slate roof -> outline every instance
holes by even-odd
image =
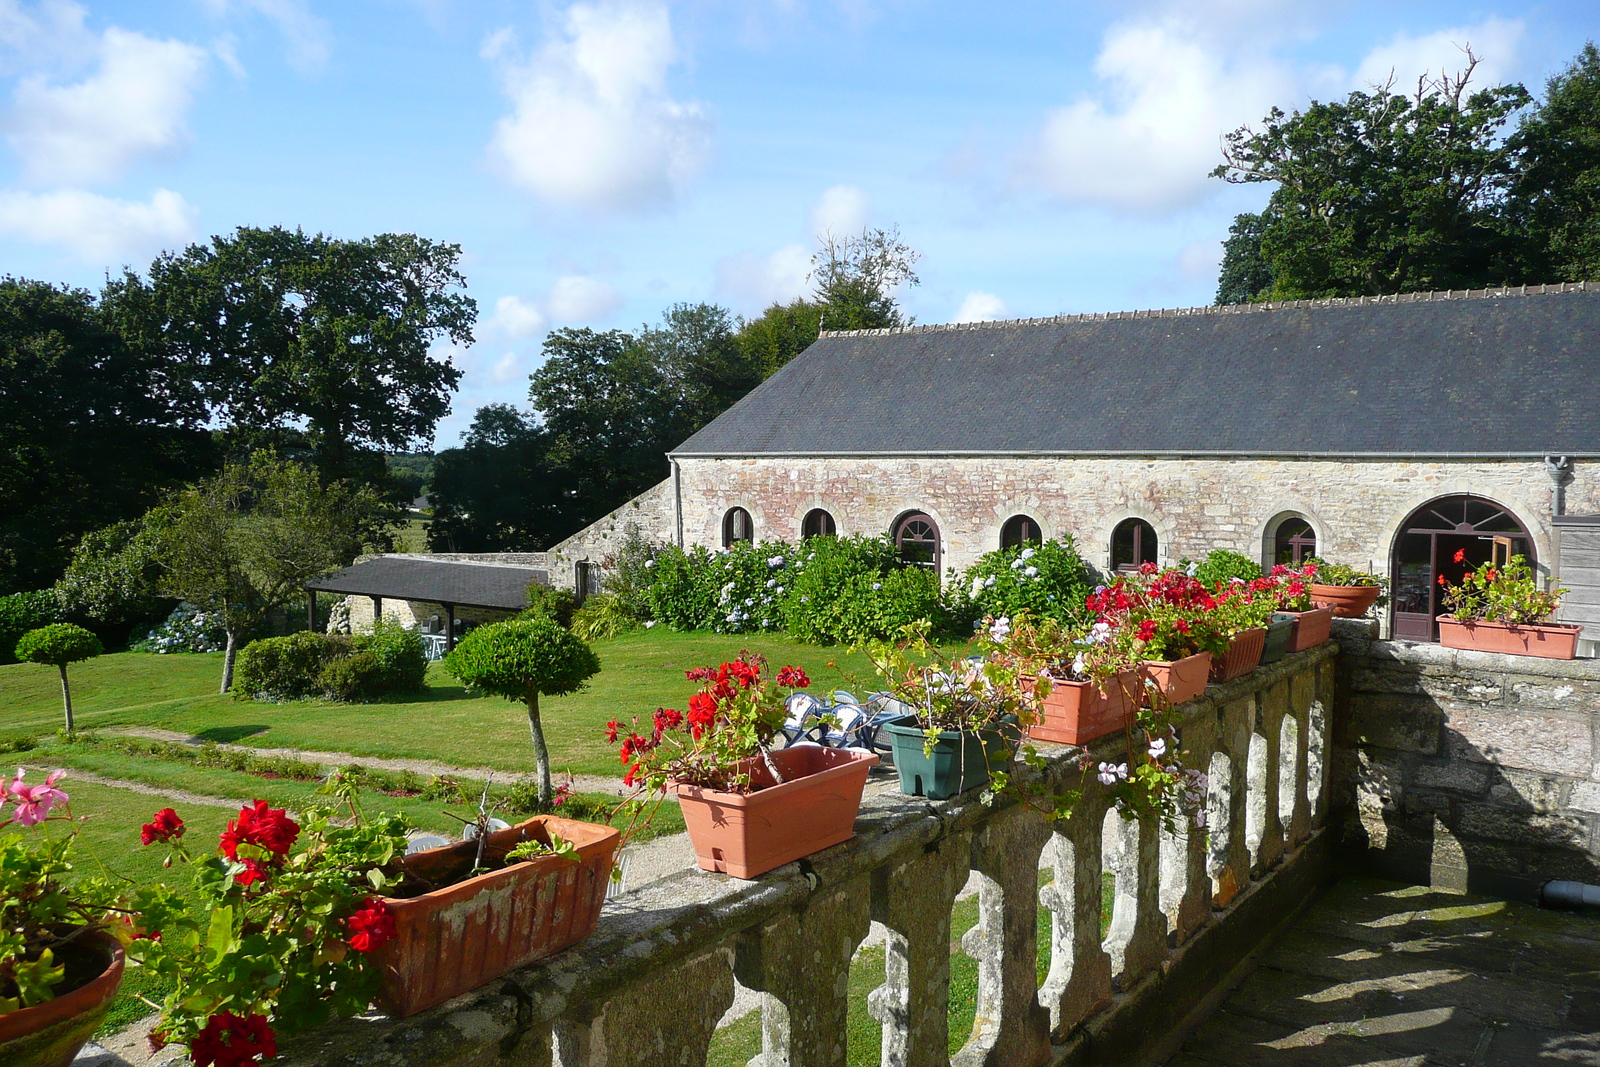
[[[527,606],[526,589],[532,581],[548,584],[547,571],[531,567],[446,560],[431,560],[390,556],[380,556],[354,564],[340,572],[306,583],[307,590],[448,603],[456,605],[519,611]]]
[[[1600,455],[1600,282],[1561,286],[1095,315],[828,334],[671,453],[676,456],[1005,453],[1094,454],[1473,455]]]

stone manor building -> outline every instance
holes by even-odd
[[[1562,570],[1572,619],[1600,624],[1600,467],[1600,283],[1155,311],[826,333],[805,352],[670,454],[670,478],[549,553],[552,577],[566,584],[590,574],[631,523],[661,542],[722,547],[738,540],[793,540],[820,533],[888,535],[909,563],[959,571],[990,550],[1025,541],[1073,536],[1088,561],[1106,570],[1232,549],[1268,564],[1316,555],[1390,576],[1395,592],[1384,626],[1395,637],[1434,641],[1438,575],[1459,576],[1454,552],[1465,547],[1469,562],[1489,558],[1497,539],[1550,576],[1564,531],[1576,566]]]

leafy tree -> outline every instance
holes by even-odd
[[[559,696],[575,692],[601,668],[598,658],[587,644],[547,616],[535,615],[473,629],[460,641],[445,660],[446,671],[471,689],[526,703],[538,777],[538,798],[542,805],[550,804],[554,795],[549,756],[539,711],[539,695]]]
[[[70,733],[75,727],[67,670],[69,664],[101,655],[104,650],[100,640],[90,631],[71,623],[57,623],[25,633],[16,645],[16,655],[19,660],[57,667],[60,673],[64,705],[66,730]]]
[[[219,474],[181,493],[151,517],[157,543],[155,558],[163,569],[160,591],[219,616],[227,635],[220,692],[231,689],[235,655],[242,638],[264,622],[269,612],[304,597],[305,582],[351,562],[364,546],[374,541],[392,521],[392,513],[370,487],[354,488],[343,482],[321,485],[314,471],[260,451],[247,462],[228,463]]]
[[[1527,282],[1572,281],[1600,278],[1600,51],[1590,42],[1568,68],[1548,81],[1543,102],[1527,114],[1509,144],[1518,161],[1510,189],[1507,230],[1518,238],[1523,277]]]
[[[431,435],[462,372],[431,350],[436,341],[471,344],[476,302],[456,290],[466,284],[457,267],[461,248],[406,234],[385,234],[359,240],[343,240],[286,229],[241,227],[232,235],[163,255],[152,264],[147,281],[130,271],[107,287],[106,299],[124,332],[150,349],[171,354],[188,366],[241,445],[279,444],[302,433],[325,478],[381,478],[382,465],[365,462],[373,451],[403,451]]]
[[[807,348],[818,338],[825,310],[824,306],[808,299],[797,299],[787,304],[772,303],[759,317],[742,322],[733,340],[741,350],[747,363],[761,370],[762,381]]]
[[[198,393],[173,361],[123,341],[88,291],[5,277],[0,280],[0,464],[0,593],[45,586],[60,576],[75,542],[86,532],[140,515],[167,491],[208,470],[213,462],[209,436],[200,428],[205,412]]]
[[[153,531],[141,520],[130,520],[87,533],[78,544],[65,573],[52,590],[64,614],[103,627],[116,628],[146,620],[170,610],[172,604],[156,595],[160,569],[156,559],[157,541]]]
[[[1215,301],[1217,305],[1241,304],[1264,298],[1274,290],[1273,269],[1262,253],[1262,234],[1267,225],[1265,214],[1242,213],[1235,218],[1224,246]]]
[[[1273,299],[1371,295],[1499,284],[1508,276],[1498,212],[1512,174],[1513,154],[1500,133],[1511,115],[1531,101],[1528,92],[1518,84],[1468,91],[1476,60],[1469,51],[1463,74],[1420,79],[1414,96],[1393,93],[1393,84],[1286,115],[1274,107],[1259,132],[1245,126],[1225,136],[1224,161],[1212,174],[1231,183],[1271,182],[1277,185],[1260,225],[1260,253],[1273,280]],[[1250,224],[1237,220],[1235,228],[1247,233]],[[1249,278],[1259,280],[1259,266]]]
[[[567,485],[550,463],[551,434],[509,404],[491,404],[479,409],[460,447],[443,451],[436,458],[428,497],[433,513],[426,530],[431,551],[522,551],[544,549],[578,526],[574,507]]]
[[[920,255],[902,241],[897,227],[886,229],[868,227],[858,236],[839,238],[828,232],[821,237],[821,246],[813,256],[814,301],[822,306],[823,328],[831,330],[870,329],[902,326],[908,324],[899,307],[894,293],[901,287],[920,284],[913,268]]]

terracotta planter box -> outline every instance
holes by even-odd
[[[1306,650],[1326,642],[1331,637],[1331,625],[1334,614],[1332,608],[1315,608],[1305,612],[1281,612],[1275,617],[1288,616],[1294,619],[1294,627],[1287,646],[1287,652],[1297,652]]]
[[[478,843],[469,841],[411,854],[402,863],[409,873],[442,887],[410,897],[386,899],[395,916],[396,937],[378,949],[384,975],[378,1004],[392,1016],[406,1017],[487,983],[508,970],[547,957],[586,938],[596,926],[621,835],[615,828],[549,816],[538,816],[510,828],[491,833],[485,844],[485,865],[497,867],[488,873],[454,882],[473,868]],[[499,867],[501,857],[518,843],[532,838],[548,842],[552,831],[578,848],[578,861],[549,856]]]
[[[704,870],[725,872],[736,878],[749,879],[851,838],[868,771],[880,761],[878,755],[859,750],[800,745],[771,753],[786,781],[777,785],[761,759],[750,760],[747,769],[757,790],[746,795],[674,783],[698,865]]]
[[[1439,617],[1440,644],[1450,648],[1568,660],[1574,659],[1581,627],[1551,624],[1534,624],[1514,626],[1484,621],[1462,623],[1452,618]]]
[[[81,949],[68,958],[68,984],[76,978],[82,984],[46,1002],[0,1016],[0,1063],[8,1067],[68,1067],[83,1044],[99,1029],[113,1002],[124,973],[125,958],[121,945],[108,934],[97,932],[81,938]]]
[[[1140,668],[1142,675],[1151,681],[1164,696],[1169,705],[1178,705],[1202,695],[1208,682],[1212,659],[1211,652],[1202,652],[1178,661],[1149,661],[1141,663]]]
[[[1333,609],[1334,617],[1345,618],[1359,618],[1365,616],[1378,598],[1382,590],[1380,586],[1337,586],[1314,584],[1310,587],[1310,594],[1313,605]]]
[[[1265,647],[1267,628],[1254,628],[1234,635],[1230,641],[1229,647],[1222,659],[1212,663],[1209,674],[1210,680],[1220,682],[1230,680],[1252,671],[1260,664]]]
[[[1125,671],[1107,682],[1104,689],[1087,682],[1050,680],[1051,689],[1043,704],[1041,720],[1028,728],[1028,737],[1062,744],[1085,745],[1096,739],[1125,729],[1138,705],[1142,684],[1137,671]]]
[[[1287,652],[1288,643],[1295,629],[1295,620],[1293,616],[1279,613],[1273,616],[1267,627],[1262,656],[1260,661],[1262,665],[1274,663],[1282,659]]]

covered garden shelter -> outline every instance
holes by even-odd
[[[394,608],[403,603],[403,609],[388,612],[403,624],[421,625],[437,604],[444,618],[444,652],[454,647],[459,619],[474,622],[490,621],[516,613],[527,607],[530,584],[548,585],[548,572],[532,566],[446,559],[414,555],[383,555],[361,560],[339,572],[308,582],[308,625],[315,629],[315,594],[321,592],[371,598],[373,620],[385,615],[385,600]]]

